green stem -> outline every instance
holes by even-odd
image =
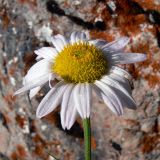
[[[83,123],[84,133],[84,137],[85,151],[85,160],[91,160],[91,132],[90,123],[90,119],[88,118],[84,119],[83,118]]]

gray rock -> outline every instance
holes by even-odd
[[[126,66],[135,77],[133,95],[137,104],[137,110],[133,111],[126,108],[122,117],[118,117],[113,114],[103,102],[99,101],[95,93],[93,96],[93,105],[91,110],[92,140],[92,160],[158,160],[159,156],[159,143],[160,119],[159,115],[160,97],[160,90],[159,83],[155,85],[149,85],[156,82],[157,75],[159,75],[159,69],[156,68],[156,63],[159,59],[159,50],[155,33],[158,31],[155,25],[150,24],[144,14],[134,13],[140,9],[137,5],[136,0],[133,6],[129,7],[128,1],[116,1],[114,9],[110,10],[106,5],[106,2],[113,5],[112,1],[80,0],[73,1],[71,0],[56,0],[58,1],[49,0],[51,8],[47,10],[46,1],[42,0],[0,0],[0,96],[0,159],[5,160],[11,159],[36,160],[48,160],[50,153],[59,158],[65,160],[84,160],[83,135],[83,130],[81,120],[78,120],[70,131],[63,131],[60,122],[59,109],[42,119],[37,119],[35,115],[36,109],[39,103],[48,91],[46,85],[35,98],[29,100],[27,93],[13,98],[13,93],[22,86],[22,79],[26,72],[35,62],[34,50],[44,46],[52,46],[50,39],[52,35],[58,33],[69,36],[72,31],[84,30],[93,37],[106,39],[108,42],[123,35],[130,36],[132,40],[126,48],[127,52],[143,52],[147,53],[151,59],[143,64],[140,63],[135,65]],[[151,1],[148,5],[153,4],[153,8],[157,8],[158,1]],[[139,1],[142,8],[148,8],[142,5]]]
[[[152,117],[154,118],[149,118],[142,121],[141,124],[141,130],[144,132],[148,133],[149,132],[153,132],[155,130],[156,124],[156,117]]]

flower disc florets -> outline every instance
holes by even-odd
[[[99,80],[107,71],[107,62],[102,53],[102,51],[101,51],[93,45],[89,44],[90,43],[78,42],[80,43],[69,44],[65,46],[63,50],[59,53],[55,59],[55,63],[52,66],[52,71],[62,77],[65,81],[73,83],[86,83],[84,82],[92,83],[96,80]]]

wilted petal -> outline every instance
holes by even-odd
[[[101,48],[105,51],[113,50],[116,51],[123,50],[125,46],[129,43],[130,39],[127,37],[124,37],[120,38],[112,42],[108,43]]]
[[[132,77],[128,72],[121,68],[116,66],[112,66],[111,71],[110,72],[116,75],[120,75],[119,76],[128,80],[128,83],[129,81],[131,85],[132,81]],[[118,79],[119,79],[119,78],[118,77]],[[122,79],[122,81],[123,81],[123,80]],[[125,83],[125,82],[124,81],[124,83]]]
[[[137,108],[136,107],[136,104],[134,100],[130,94],[127,90],[127,88],[126,90],[127,86],[126,84],[125,88],[118,82],[117,81],[113,79],[108,76],[105,76],[101,81],[105,83],[110,86],[112,90],[114,90],[117,95],[123,106],[123,107],[127,107],[133,109]]]
[[[125,95],[132,100],[134,99],[132,98],[130,92],[128,92],[127,88],[128,90],[128,84],[126,83],[125,82],[123,86],[119,81],[117,81],[113,78],[109,76],[105,76],[100,80],[102,81],[108,85],[109,85],[118,89],[122,91],[122,93],[123,91]]]
[[[61,82],[59,83],[47,93],[47,94],[42,100],[38,107],[36,114],[37,117],[39,118],[43,117],[53,111],[61,102],[64,92],[68,85],[67,85],[63,82]]]
[[[137,109],[136,104],[133,98],[128,98],[128,96],[126,96],[126,95],[123,91],[118,89],[115,87],[111,87],[116,93],[121,102],[123,106],[124,107],[132,109],[136,109],[136,107]]]
[[[101,95],[105,103],[112,111],[118,115],[122,115],[123,113],[123,108],[119,98],[117,96],[114,90],[102,82],[101,81],[97,81],[96,80],[95,85],[97,85],[102,92],[101,91]]]
[[[111,111],[117,115],[119,115],[119,112],[116,107],[112,102],[108,95],[104,94],[104,93],[98,86],[94,85],[93,89],[94,87],[94,90],[101,100],[103,100],[106,105]]]

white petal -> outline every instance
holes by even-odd
[[[117,96],[114,90],[113,89],[102,82],[100,81],[96,81],[95,84],[101,89],[103,94],[102,93],[102,97],[105,103],[106,98],[108,103],[109,100],[110,102],[111,103],[107,106],[118,115],[122,115],[123,113],[123,108],[119,98]]]
[[[77,32],[76,37],[76,42],[81,41],[85,41],[86,39],[86,34],[83,32]]]
[[[47,61],[44,59],[39,61],[31,67],[28,71],[25,77],[24,78],[25,83],[27,84],[31,82],[35,79],[38,79],[38,77],[42,77],[49,74],[51,71],[51,66],[50,66],[51,64]]]
[[[105,58],[108,63],[108,66],[111,67],[116,64],[117,64],[117,60],[115,60],[113,56],[115,55],[115,53],[111,51],[109,52],[102,52]]]
[[[73,97],[73,90],[72,90],[70,95],[68,103],[68,107],[66,111],[66,114],[65,127],[66,128],[69,130],[73,125],[76,119],[77,113],[77,109],[75,107],[75,103]]]
[[[119,64],[128,64],[132,63],[139,62],[146,60],[146,55],[145,54],[137,53],[117,53],[119,54],[115,54],[114,58],[116,63]]]
[[[39,118],[43,117],[53,111],[60,103],[62,99],[64,92],[68,85],[67,85],[63,82],[61,82],[59,83],[47,93],[47,94],[42,100],[37,109],[36,116]]]
[[[134,100],[129,93],[120,83],[113,79],[108,76],[104,76],[106,77],[102,77],[104,78],[100,80],[105,83],[111,87],[113,91],[114,90],[115,91],[121,102],[123,106],[123,107],[127,107],[133,109],[137,108],[136,107],[136,104]],[[127,85],[126,86],[127,88]]]
[[[48,81],[48,75],[44,75],[46,76],[38,77],[38,78],[31,81],[30,82],[30,83],[25,84],[24,87],[21,88],[14,93],[14,95],[16,95],[26,91],[30,90],[34,88],[42,85]]]
[[[38,87],[31,89],[29,95],[30,99],[31,99],[40,91],[41,87],[39,85]]]
[[[39,60],[38,59],[42,58],[46,59],[50,61],[54,61],[53,60],[57,55],[58,54],[56,49],[51,47],[41,47],[43,48],[34,51],[36,55],[37,55],[39,56],[35,59]]]
[[[77,84],[74,89],[73,91],[74,93],[73,97],[74,96],[75,105],[77,109],[77,110],[82,118],[84,119],[89,117],[90,115],[90,109],[91,97],[90,93],[91,94],[89,86],[86,84]]]
[[[76,107],[78,112],[83,119],[85,116],[83,113],[83,109],[82,108],[83,106],[81,104],[81,99],[82,99],[84,95],[82,94],[81,93],[81,84],[77,84],[74,88],[73,90],[74,96],[73,94],[75,103],[76,106],[74,107]]]
[[[130,39],[127,37],[123,37],[121,38],[120,38],[103,46],[103,49],[107,51],[108,50],[115,50],[116,51],[123,50],[125,46],[129,43]]]
[[[76,36],[77,32],[72,32],[71,36],[70,37],[70,42],[71,44],[76,43]]]
[[[63,43],[63,47],[68,44],[68,39],[67,39],[62,35],[59,34],[55,36],[55,38],[59,38]]]
[[[63,50],[64,46],[68,43],[67,40],[61,35],[59,34],[53,37],[52,38],[51,40],[53,44],[57,50],[58,52],[59,50],[59,52]]]
[[[72,44],[77,42],[80,41],[86,41],[87,37],[86,39],[86,34],[83,32],[73,32],[71,35],[70,40],[71,45]]]
[[[62,128],[65,129],[66,125],[66,115],[68,110],[69,104],[69,98],[70,98],[73,86],[72,84],[69,84],[63,95],[62,104],[61,105],[61,109],[60,113],[61,119]]]
[[[76,106],[70,105],[67,112],[66,117],[66,124],[67,122],[66,126],[68,130],[72,127],[75,122],[77,115],[77,111],[75,107]]]
[[[37,56],[36,58],[36,62],[37,61],[44,59],[40,56]]]

